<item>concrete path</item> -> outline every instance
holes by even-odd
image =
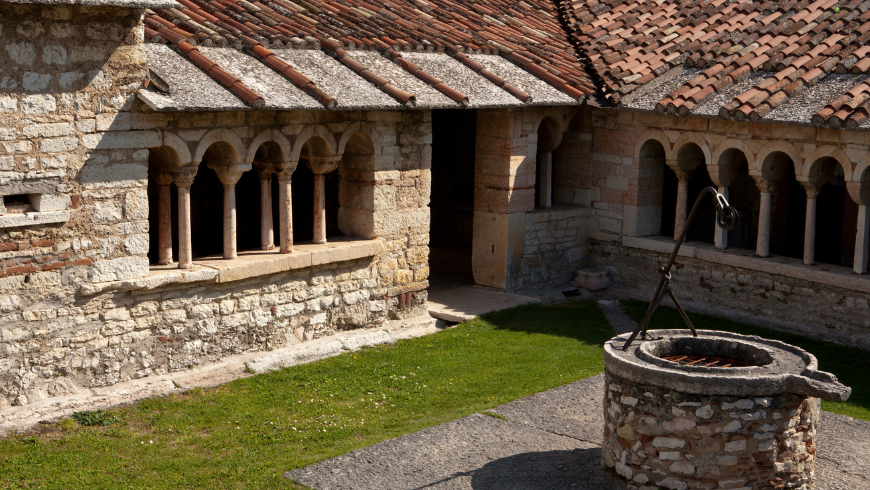
[[[541,303],[540,299],[531,297],[490,290],[478,287],[462,287],[428,295],[428,307],[430,315],[447,321],[460,322],[487,313],[530,303]]]
[[[285,477],[317,490],[425,490],[546,490],[551,489],[622,490],[626,486],[600,467],[601,445],[603,430],[602,402],[603,396],[603,374],[523,398],[490,410],[497,418],[482,413],[473,415],[390,440],[286,473]],[[870,489],[870,423],[822,411],[817,441],[816,478],[815,490],[847,490]],[[634,330],[633,322],[614,304],[606,302],[600,305],[616,328]]]

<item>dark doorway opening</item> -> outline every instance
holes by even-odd
[[[474,200],[474,170],[475,164],[476,110],[434,110],[432,114],[432,146],[430,216],[430,292],[474,284],[471,261],[472,250]]]

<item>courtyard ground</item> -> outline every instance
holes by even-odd
[[[461,435],[458,439],[469,452],[477,440],[489,450],[474,450],[463,466],[456,464],[430,476],[443,479],[458,472],[475,471],[442,488],[499,488],[475,483],[488,474],[497,476],[527,457],[567,474],[589,470],[588,477],[597,478],[597,445],[601,433],[592,419],[576,425],[589,433],[579,439],[552,431],[560,417],[592,417],[599,413],[600,394],[594,393],[596,377],[579,384],[575,382],[603,372],[601,345],[614,334],[603,312],[593,301],[571,301],[552,306],[529,305],[496,312],[429,336],[374,347],[241,380],[210,390],[196,390],[101,413],[89,413],[54,424],[45,424],[32,433],[0,438],[0,488],[294,488],[295,484],[281,475],[292,469],[294,479],[313,484],[299,471],[314,474],[310,464],[363,448],[342,458],[381,449],[384,445],[366,446],[408,434],[395,442],[419,440],[420,434],[438,434],[442,430]],[[870,413],[866,395],[869,382],[860,375],[869,371],[868,352],[824,344],[807,347],[820,358],[820,367],[835,373],[855,390],[847,404],[823,406],[827,410],[859,417]],[[532,441],[534,430],[559,440],[550,450],[541,442],[522,442],[515,434],[525,432]],[[531,394],[567,385],[493,410],[494,417],[479,414]],[[546,401],[546,393],[562,393],[579,401],[565,404],[557,398]],[[411,449],[403,450],[401,459],[417,468]],[[401,488],[395,487],[318,485],[318,488]],[[821,351],[832,349],[835,363],[829,365]],[[826,413],[819,437],[824,437],[826,420],[841,420]],[[523,416],[505,407],[525,406]],[[643,305],[625,304],[630,315]],[[564,407],[578,406],[577,413],[566,412]],[[850,440],[857,429],[843,432]],[[833,445],[847,448],[852,440]],[[866,424],[842,417],[845,423]],[[323,462],[332,474],[337,467]],[[554,412],[552,402],[564,408]],[[419,448],[417,454],[425,456],[427,451]]]

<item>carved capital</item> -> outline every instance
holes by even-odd
[[[193,182],[198,170],[198,166],[186,166],[173,169],[172,176],[177,187],[182,188],[189,188]]]
[[[762,178],[764,177],[754,177],[757,187],[761,193],[772,193],[775,186],[775,182]]]
[[[694,169],[690,170],[687,170],[675,165],[669,165],[669,168],[674,172],[676,176],[679,181],[688,181],[690,176]]]
[[[219,179],[224,186],[236,184],[241,177],[243,173],[252,169],[252,165],[248,164],[236,164],[214,163],[216,164],[209,163],[208,166],[216,172]]]
[[[808,199],[816,199],[820,193],[821,187],[808,183],[802,183],[804,188]]]
[[[322,157],[310,157],[305,160],[307,166],[316,174],[325,174],[333,171],[338,167],[338,163],[341,159],[341,155],[332,155],[334,156]]]
[[[174,179],[173,171],[170,167],[155,165],[151,165],[148,170],[149,174],[159,186],[166,186],[171,185]]]
[[[298,160],[293,162],[288,162],[276,163],[272,164],[273,170],[279,181],[290,181],[293,173],[296,169],[298,165]]]

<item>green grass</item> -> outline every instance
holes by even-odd
[[[849,400],[845,402],[822,401],[822,409],[870,421],[870,377],[866,377],[870,370],[870,352],[863,350],[770,329],[735,322],[727,319],[694,313],[688,313],[696,328],[727,331],[747,335],[756,335],[784,342],[801,347],[817,357],[820,369],[835,374],[840,382],[852,388],[852,393]],[[650,322],[650,329],[687,328],[679,314],[675,309],[668,307],[658,307]],[[641,321],[647,311],[648,303],[635,300],[628,300],[621,303],[627,314],[636,321]]]
[[[92,426],[83,426],[72,418],[42,427],[33,433],[0,439],[0,488],[301,488],[281,477],[284,472],[358,448],[476,412],[604,371],[601,345],[613,335],[603,315],[592,301],[575,301],[547,307],[530,305],[494,313],[433,335],[372,348],[237,381],[209,390],[194,389],[184,394],[152,399],[97,415],[80,414],[76,418]]]

